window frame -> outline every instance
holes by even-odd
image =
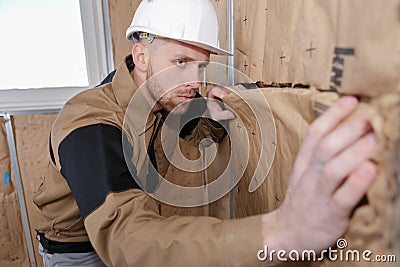
[[[86,61],[86,66],[88,77],[89,87],[54,87],[23,89],[8,89],[0,90],[0,112],[6,112],[12,111],[35,110],[60,109],[65,103],[69,99],[78,93],[93,87],[100,83],[114,68],[109,12],[108,0],[79,0]]]

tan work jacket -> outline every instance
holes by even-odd
[[[81,193],[78,180],[73,181],[63,175],[66,167],[69,163],[62,159],[61,148],[71,136],[94,125],[106,126],[122,130],[126,110],[130,100],[137,88],[130,74],[133,67],[132,58],[128,56],[119,66],[112,82],[97,88],[85,91],[74,97],[66,103],[52,127],[51,136],[51,159],[42,184],[34,201],[41,211],[44,218],[38,228],[48,239],[61,242],[83,242],[89,240],[104,263],[109,266],[257,266],[257,251],[263,248],[261,236],[261,217],[257,216],[234,220],[221,220],[210,217],[176,216],[166,218],[159,215],[156,201],[139,188],[130,188],[122,190],[110,190],[104,193],[104,198],[93,208],[87,209],[85,205],[76,201],[99,191],[95,188],[97,181],[93,178],[93,189]],[[221,132],[205,120],[200,120],[199,124],[187,139],[195,143],[205,136],[215,139],[222,138]],[[157,115],[152,114],[143,132],[137,132],[131,136],[139,138],[143,135],[150,136],[154,130],[154,122]],[[155,147],[158,169],[165,169],[166,159],[157,152],[161,142],[155,141]],[[103,165],[86,167],[84,171],[88,176],[99,171]],[[146,162],[141,159],[145,153],[133,151],[142,155],[135,158],[137,162]],[[84,146],[77,155],[90,153]],[[137,165],[139,169],[148,167]],[[145,138],[147,147],[149,138]],[[86,142],[92,142],[89,137]],[[139,140],[130,140],[134,143]],[[110,177],[115,180],[119,177]]]

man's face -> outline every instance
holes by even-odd
[[[158,42],[150,51],[150,63],[147,74],[147,87],[149,91],[157,101],[157,107],[163,109],[168,112],[173,112],[178,115],[187,111],[189,101],[194,98],[202,80],[202,71],[209,61],[210,56],[210,52],[194,46],[173,40],[161,40],[157,39],[153,42]],[[170,80],[177,80],[173,84],[172,88]],[[156,74],[151,80],[149,78]]]

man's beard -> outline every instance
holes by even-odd
[[[184,114],[187,110],[191,101],[180,102],[177,94],[176,89],[166,88],[169,90],[167,91],[161,86],[157,78],[153,76],[152,67],[150,63],[146,76],[146,88],[153,98],[154,101],[154,105],[158,105],[164,110],[169,113],[171,112],[176,115]],[[195,89],[180,89],[180,92],[185,95],[190,95],[194,96],[196,91]]]

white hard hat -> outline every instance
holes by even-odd
[[[197,46],[218,55],[232,55],[232,54],[220,48],[218,39],[219,31],[218,21],[216,12],[210,0],[142,0],[134,16],[131,24],[126,33],[126,38],[131,41],[136,42],[140,33],[147,33],[153,36],[159,36],[180,41]]]

